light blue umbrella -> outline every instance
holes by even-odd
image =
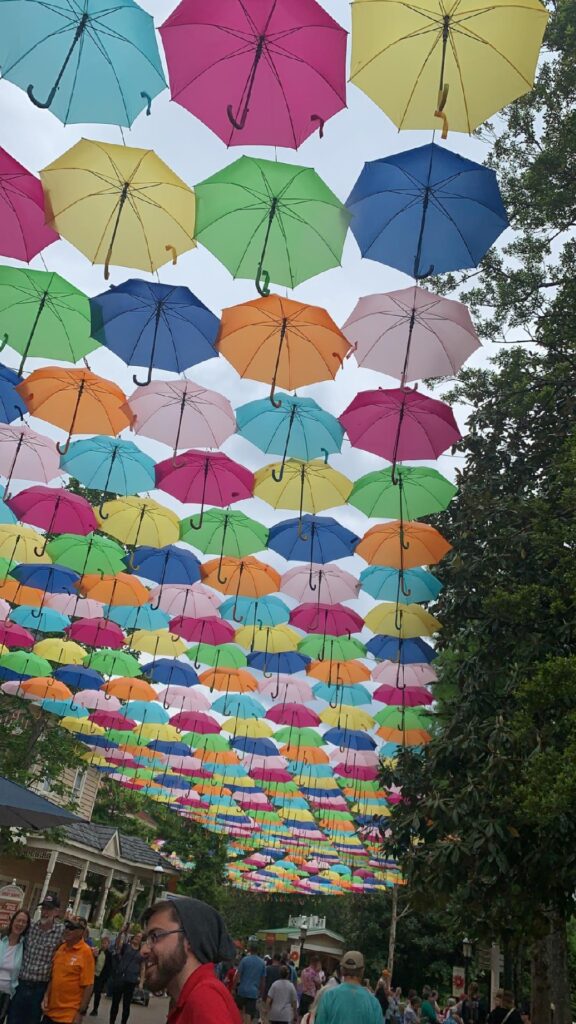
[[[125,630],[153,630],[166,628],[170,620],[170,616],[160,609],[154,609],[148,604],[136,607],[132,606],[105,606],[105,616]]]
[[[10,524],[14,524],[18,522],[17,518],[9,507],[5,503],[2,499],[3,499],[5,492],[5,487],[0,484],[0,525]]]
[[[236,409],[237,433],[251,442],[263,452],[282,456],[282,466],[277,480],[282,478],[284,464],[287,457],[308,460],[339,452],[343,441],[344,431],[338,420],[319,406],[313,399],[293,396],[277,392],[276,401],[280,403],[277,408],[267,399],[253,401]]]
[[[436,599],[442,589],[442,584],[432,573],[420,568],[409,569],[401,571],[391,567],[371,566],[361,572],[359,579],[362,589],[378,600],[399,602],[404,604],[429,602]]]
[[[316,698],[330,703],[333,708],[339,704],[343,704],[347,706],[358,706],[364,704],[370,704],[372,700],[371,694],[365,687],[360,684],[348,685],[334,682],[331,684],[319,683],[313,687],[313,691]]]
[[[136,700],[128,702],[121,708],[119,713],[128,718],[143,723],[164,724],[168,722],[170,717],[168,713],[162,705],[153,701],[143,701]]]
[[[232,716],[244,719],[253,718],[263,718],[265,713],[265,709],[263,705],[252,697],[246,694],[225,694],[217,699],[212,705],[211,710],[219,714],[227,716]]]
[[[46,699],[41,702],[42,709],[60,717],[87,718],[89,713],[87,709],[74,703],[73,700],[60,700]]]
[[[61,633],[71,622],[70,618],[53,609],[44,607],[40,609],[30,606],[22,605],[12,610],[10,617],[11,621],[25,628],[41,632],[52,633]]]
[[[49,0],[14,0],[0,4],[0,63],[3,77],[23,88],[36,106],[49,109],[64,123],[102,123],[129,127],[142,110],[149,112],[152,99],[166,87],[152,16],[131,0]]]
[[[66,454],[61,457],[61,467],[85,486],[116,494],[132,495],[155,487],[155,464],[153,459],[141,451],[133,442],[107,436],[95,436],[91,438],[72,442]]]
[[[218,610],[221,617],[227,620],[243,623],[248,626],[259,624],[264,627],[271,627],[288,622],[290,617],[290,609],[281,599],[271,596],[267,596],[256,599],[240,596],[229,598],[222,602]]]

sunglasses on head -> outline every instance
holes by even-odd
[[[79,930],[85,928],[84,924],[75,922],[69,920],[65,922],[64,927],[65,930]]]

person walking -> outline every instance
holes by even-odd
[[[40,919],[31,925],[25,937],[22,961],[17,987],[9,1006],[7,1024],[40,1024],[42,1013],[41,1005],[50,979],[53,955],[62,941],[63,923],[58,920],[60,913],[60,903],[56,896],[47,895],[40,905]]]
[[[90,1016],[97,1016],[102,993],[104,991],[108,981],[111,976],[113,962],[112,951],[110,947],[110,939],[106,936],[101,939],[96,959],[95,968],[94,995],[93,1006]]]
[[[486,1024],[488,1011],[485,1001],[481,996],[479,991],[479,987],[477,983],[471,983],[465,998],[461,1001],[459,1012],[464,1024]]]
[[[428,1024],[438,1024],[438,1019],[430,986],[425,985],[422,990],[422,999],[420,1011],[422,1021]]]
[[[240,1014],[231,994],[215,974],[215,964],[223,960],[233,960],[236,951],[221,917],[215,909],[201,901],[185,897],[178,897],[172,900],[159,901],[146,911],[143,918],[144,932],[142,946],[145,968],[145,985],[151,991],[157,993],[167,990],[172,1002],[167,1024],[241,1024]]]
[[[83,1024],[83,1019],[88,1009],[93,989],[95,968],[93,951],[84,940],[87,923],[84,918],[71,918],[65,921],[63,931],[63,942],[55,952],[52,964],[51,978],[42,1002],[43,1017],[42,1024]]]
[[[340,963],[342,979],[341,984],[323,993],[319,1001],[314,1020],[316,1024],[351,1024],[382,1024],[383,1020],[381,1008],[376,998],[362,985],[365,963],[361,952],[353,950],[346,953]]]
[[[272,961],[266,968],[265,974],[264,995],[266,998],[270,988],[273,983],[283,977],[282,972],[281,955],[276,953],[272,956]],[[290,980],[288,968],[286,968],[286,976]]]
[[[244,1024],[249,1024],[253,1021],[258,1019],[258,1000],[263,997],[264,991],[266,964],[258,954],[258,945],[255,941],[249,944],[249,952],[240,962],[235,981],[237,1002],[243,1016]]]
[[[513,993],[507,990],[498,990],[495,997],[497,1004],[490,1012],[487,1019],[489,1024],[522,1024],[522,1015],[515,1005]]]
[[[299,1009],[300,1015],[303,1016],[309,1011],[322,984],[321,969],[321,959],[317,956],[313,956],[309,965],[302,970],[300,978],[301,990]]]
[[[289,973],[286,966],[280,966],[280,978],[274,981],[270,987],[266,1000],[269,1024],[291,1024],[296,1020],[298,1004],[297,993],[294,985],[289,979]]]
[[[23,940],[29,929],[31,919],[27,910],[18,910],[11,917],[7,927],[0,940],[0,1024],[5,1021],[11,999],[17,987],[19,973],[21,968],[24,946]]]
[[[412,994],[409,998],[404,1010],[403,1020],[404,1024],[415,1024],[420,1021],[420,1015],[421,1001],[418,996]]]
[[[112,997],[109,1020],[110,1024],[115,1024],[119,1008],[122,1003],[121,1024],[127,1024],[130,1015],[133,995],[136,988],[140,982],[144,972],[144,962],[141,950],[141,939],[139,933],[134,935],[116,950],[112,956],[111,991]]]

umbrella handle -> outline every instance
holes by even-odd
[[[1,338],[0,343],[0,351],[1,351],[5,348],[8,343],[9,339],[9,337],[8,333],[4,333]]]
[[[305,542],[309,539],[309,535],[305,535],[302,531],[302,521],[300,518],[298,521],[298,526],[297,531],[299,539]],[[316,589],[315,585],[314,587],[310,586],[311,591]]]
[[[191,529],[198,530],[202,529],[203,522],[204,508],[200,513],[199,521],[197,525],[193,523],[193,517],[190,517],[189,525]]]
[[[234,115],[232,104],[227,105],[227,116],[232,126],[237,130],[242,130],[245,125],[249,111],[249,107],[258,66],[263,54],[266,38],[265,34],[261,34],[258,38],[251,69],[245,86],[243,92],[243,107],[237,119]]]
[[[141,98],[146,99],[147,101],[146,116],[150,116],[151,112],[152,100],[151,96],[145,91],[141,91],[140,94]]]
[[[147,378],[144,382],[140,381],[135,373],[133,376],[133,381],[136,386],[147,386],[152,382],[154,359],[160,322],[163,310],[163,299],[157,302],[155,314],[153,339],[152,340]]]
[[[172,253],[172,265],[177,265],[177,261],[178,255],[175,246],[169,244],[165,246],[165,251]]]
[[[411,588],[405,586],[404,575],[402,570],[400,573],[400,586],[402,594],[406,597],[409,597],[413,594]]]
[[[228,104],[227,109],[227,116],[232,126],[237,130],[241,130],[244,128],[249,110],[248,105],[245,105],[240,120],[236,120],[234,116],[232,104]]]
[[[402,613],[398,605],[396,605],[395,610],[395,629],[400,633],[402,626]]]
[[[46,101],[39,101],[34,95],[34,88],[33,84],[28,85],[27,92],[29,98],[39,109],[46,109],[50,107],[54,99],[60,85],[63,76],[74,51],[84,32],[88,23],[89,15],[84,12],[78,24],[71,44]]]
[[[255,280],[255,284],[260,296],[265,297],[270,294],[269,282],[270,284],[270,276],[269,272],[259,267],[258,274]]]
[[[318,122],[319,133],[319,137],[321,140],[324,136],[325,119],[320,116],[321,115],[316,114],[312,114],[309,119],[313,122]]]
[[[237,602],[240,595],[240,587],[245,563],[241,562],[238,577],[238,581],[232,613],[232,617],[234,622],[241,623],[244,621],[243,617],[237,617]]]
[[[288,451],[291,434],[297,409],[296,405],[293,405],[290,415],[285,445],[281,463],[280,472],[277,474],[273,468],[271,475],[275,482],[280,483],[283,478],[286,460],[288,455]],[[272,398],[272,403],[276,409],[282,405],[281,401],[277,403]]]
[[[108,499],[105,496],[101,501],[98,507],[98,514],[102,520],[107,520],[110,516],[104,512],[104,506],[107,502]]]
[[[143,382],[138,378],[137,374],[133,374],[133,382],[136,386],[141,387],[149,385],[152,381],[153,377],[153,369],[151,364],[148,369],[148,373],[146,378]]]
[[[46,539],[43,545],[39,550],[39,548],[35,546],[34,551],[34,552],[37,557],[41,557],[45,554],[48,542],[48,539]]]

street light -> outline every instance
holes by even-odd
[[[153,905],[155,901],[156,891],[157,886],[161,884],[164,870],[161,864],[156,864],[153,870],[153,878],[150,893],[150,899],[149,906]]]
[[[305,918],[301,920],[299,936],[300,941],[299,962],[300,968],[302,965],[303,951],[307,936],[308,926],[307,920]]]
[[[462,942],[462,951],[465,967],[465,991],[468,992],[469,978],[469,969],[473,951],[472,942],[465,936]]]

